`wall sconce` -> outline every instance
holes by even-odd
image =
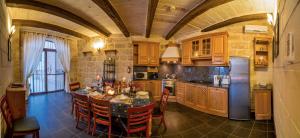
[[[267,16],[267,20],[270,25],[274,24],[273,23],[273,15],[270,13],[268,13]]]
[[[104,48],[105,44],[104,40],[103,39],[99,39],[95,41],[93,45],[94,48],[97,49],[98,52],[100,52],[100,50]]]
[[[13,25],[12,27],[11,25],[9,37],[10,39],[15,32],[17,30],[15,29],[15,25]]]

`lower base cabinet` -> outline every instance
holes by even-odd
[[[272,116],[271,103],[271,90],[254,90],[255,96],[255,119],[258,120],[270,120]]]
[[[208,90],[208,109],[209,113],[216,115],[222,116],[224,117],[228,117],[228,93],[226,89],[218,88],[209,87]]]
[[[161,80],[143,80],[139,81],[134,81],[132,82],[142,87],[142,90],[151,92],[152,95],[155,100],[160,100],[160,99],[162,92],[162,84]]]

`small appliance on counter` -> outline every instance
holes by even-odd
[[[148,78],[148,73],[146,72],[134,72],[133,75],[133,79],[136,80],[147,80]]]
[[[159,72],[148,72],[147,76],[148,74],[148,79],[151,80],[157,80],[159,76],[158,73]]]

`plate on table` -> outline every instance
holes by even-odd
[[[135,94],[138,96],[148,96],[150,94],[146,91],[139,91]]]

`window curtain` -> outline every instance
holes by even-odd
[[[66,92],[70,92],[69,89],[69,85],[70,79],[69,75],[70,69],[70,48],[69,41],[67,39],[59,38],[60,37],[56,37],[55,36],[54,41],[56,45],[56,48],[57,54],[61,64],[62,64],[65,74],[65,90]]]
[[[39,63],[39,59],[41,58],[47,35],[38,33],[30,32],[23,32],[23,61],[24,65],[23,76],[23,83],[27,85],[27,81],[37,67]]]

